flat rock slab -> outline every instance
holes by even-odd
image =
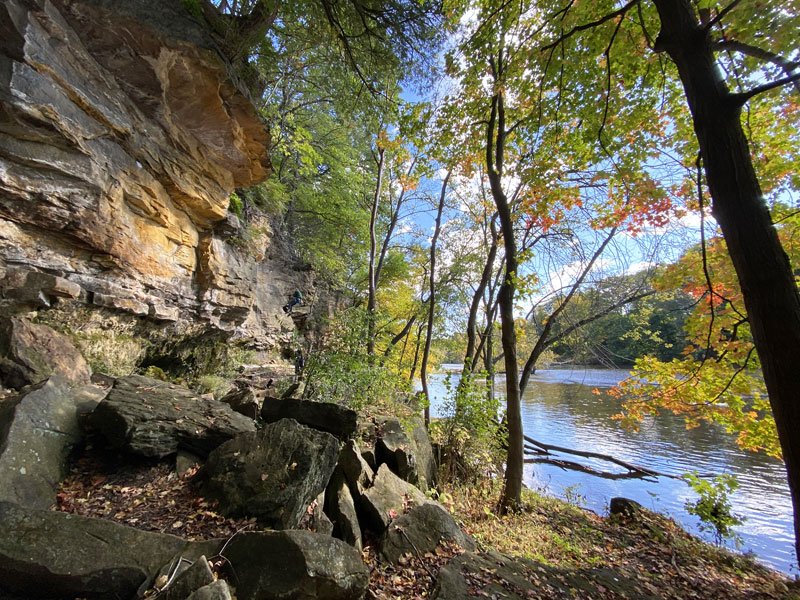
[[[605,568],[574,570],[563,570],[522,558],[514,558],[495,552],[477,554],[469,552],[458,556],[440,569],[435,589],[431,597],[435,600],[463,600],[469,598],[502,598],[506,600],[525,600],[532,597],[565,598],[586,598],[603,597],[626,598],[641,600],[654,600],[653,596],[642,589],[640,582],[628,579],[617,571]],[[599,594],[601,587],[606,591]]]
[[[90,426],[99,433],[114,447],[130,453],[148,457],[162,458],[176,453],[181,448],[204,458],[215,448],[241,433],[254,432],[256,428],[253,420],[236,412],[227,405],[212,399],[202,398],[186,388],[143,376],[134,375],[117,379],[107,397],[87,419]]]
[[[240,600],[357,600],[362,598],[366,591],[369,578],[369,569],[362,561],[360,553],[352,547],[339,540],[323,535],[305,531],[281,531],[277,532],[246,533],[235,536],[226,547],[224,554],[237,576],[236,597]]]
[[[355,431],[357,426],[357,415],[355,411],[334,403],[316,402],[289,398],[283,399],[266,398],[261,410],[261,418],[266,422],[271,423],[285,418],[289,418],[315,429],[330,433],[343,441],[349,439]]]
[[[388,528],[381,542],[380,548],[381,556],[386,560],[392,563],[397,563],[400,557],[406,553],[420,553],[433,552],[441,542],[447,541],[456,544],[465,550],[474,551],[476,547],[475,542],[462,531],[449,512],[440,505],[432,502],[414,507],[407,513],[394,520]]]
[[[187,542],[175,536],[142,531],[108,521],[59,512],[31,510],[12,503],[0,502],[0,582],[0,589],[31,598],[97,598],[102,599],[133,598],[141,584],[154,576],[162,565],[167,564],[185,548]]]
[[[53,504],[59,482],[67,474],[67,459],[72,449],[83,437],[78,422],[79,414],[92,411],[107,393],[102,389],[94,386],[72,387],[70,381],[59,375],[53,375],[46,381],[29,388],[18,396],[0,402],[0,501],[15,502],[30,508],[47,509]]]
[[[0,320],[0,383],[6,387],[14,389],[41,382],[57,372],[71,382],[77,384],[90,384],[91,371],[86,361],[66,336],[44,325],[38,325],[17,317],[5,317]]]
[[[222,445],[209,455],[204,470],[203,494],[220,501],[220,510],[229,515],[257,517],[260,521],[276,529],[295,529],[311,503],[326,487],[335,468],[339,452],[339,441],[330,434],[309,428],[289,418],[265,426],[260,432],[242,434]]]

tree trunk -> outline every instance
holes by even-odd
[[[498,295],[501,324],[501,342],[503,347],[506,376],[506,414],[508,426],[508,449],[506,463],[504,489],[499,508],[501,513],[517,509],[521,503],[522,479],[524,463],[519,381],[516,347],[516,336],[514,318],[514,300],[518,262],[511,209],[502,185],[503,161],[506,137],[504,100],[502,91],[498,91],[492,98],[491,115],[487,126],[486,151],[487,172],[492,196],[498,212],[505,252],[505,276]],[[491,62],[495,83],[503,79],[503,53],[501,49],[496,63]]]
[[[741,98],[729,91],[715,62],[708,33],[699,24],[690,0],[654,0],[660,16],[662,29],[656,44],[656,51],[666,51],[677,66],[691,113],[713,202],[712,212],[722,231],[738,277],[750,323],[755,346],[759,356],[785,462],[794,510],[795,548],[800,557],[800,436],[796,433],[800,428],[800,299],[790,264],[774,228],[754,170],[748,145],[740,122]]]
[[[445,201],[448,182],[452,171],[448,170],[442,184],[435,223],[434,232],[431,240],[430,253],[429,296],[428,316],[427,323],[425,343],[420,370],[422,387],[426,400],[424,415],[425,426],[429,428],[430,420],[430,398],[427,377],[427,370],[433,331],[435,304],[435,282],[436,248],[441,226],[441,220]]]
[[[385,150],[379,146],[378,149],[378,165],[377,178],[371,211],[369,227],[370,239],[370,244],[368,274],[368,301],[367,310],[368,314],[367,351],[370,357],[374,356],[375,352],[375,323],[376,301],[376,280],[375,271],[376,249],[377,245],[376,240],[376,225],[382,184]]]
[[[467,331],[467,347],[465,353],[464,366],[462,374],[462,378],[466,376],[471,372],[474,372],[477,360],[476,344],[477,330],[477,315],[486,290],[491,280],[494,269],[494,265],[498,247],[498,237],[493,218],[491,221],[491,242],[479,284],[473,296],[468,316]]]

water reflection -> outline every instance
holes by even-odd
[[[539,371],[530,382],[522,402],[522,416],[525,433],[545,443],[608,454],[625,461],[663,472],[677,475],[694,470],[704,473],[734,473],[741,486],[732,496],[734,511],[747,520],[736,530],[743,542],[742,551],[753,551],[764,563],[786,572],[797,572],[793,546],[792,511],[783,465],[776,460],[739,449],[732,436],[719,427],[707,425],[687,430],[682,419],[669,414],[647,419],[638,432],[627,431],[609,417],[619,412],[619,402],[602,392],[627,375],[626,371],[590,369],[555,369]],[[525,481],[528,486],[563,498],[581,496],[583,506],[600,513],[606,512],[610,497],[621,496],[631,498],[654,510],[671,515],[689,529],[697,533],[697,519],[684,511],[684,502],[695,497],[684,482],[661,477],[655,482],[639,480],[610,480],[545,464],[528,464],[525,471]],[[441,416],[441,402],[445,393],[444,375],[435,375],[431,380],[432,416]],[[590,460],[581,460],[585,464],[608,471],[608,464]],[[503,393],[504,381],[498,377],[496,388],[498,393]],[[599,396],[591,392],[595,388],[601,389]]]

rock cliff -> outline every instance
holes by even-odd
[[[266,220],[243,227],[227,208],[232,191],[264,180],[270,174],[268,132],[209,35],[176,0],[4,0],[0,12],[0,310],[10,313],[37,307],[63,323],[81,313],[84,322],[111,323],[183,337],[224,331],[223,338],[243,337],[255,340],[261,349],[276,350],[290,341],[294,324],[280,309],[296,286],[309,290],[311,273],[293,267],[293,257]]]

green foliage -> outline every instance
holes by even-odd
[[[196,381],[193,388],[199,393],[202,394],[212,393],[214,398],[218,400],[231,390],[232,386],[229,380],[222,376],[208,374],[200,376]]]
[[[235,192],[230,195],[229,200],[229,211],[238,217],[242,219],[243,213],[243,202],[239,195]]]
[[[506,439],[506,432],[500,420],[499,412],[501,403],[493,394],[488,393],[484,373],[464,374],[456,386],[449,375],[445,380],[446,396],[441,407],[446,416],[431,423],[432,438],[439,443],[442,449],[440,475],[444,481],[475,481],[489,474],[496,474],[501,463]]]
[[[304,372],[307,380],[306,397],[311,399],[342,404],[359,411],[368,407],[376,411],[381,406],[392,405],[402,402],[410,393],[409,382],[365,353],[365,343],[367,328],[366,313],[363,309],[353,308],[339,314],[327,329],[323,349],[310,355]]]
[[[732,528],[743,523],[743,519],[734,513],[732,507],[729,496],[738,488],[738,482],[733,474],[722,474],[709,481],[698,476],[696,472],[684,474],[684,478],[692,490],[700,497],[695,500],[687,500],[684,506],[688,513],[697,516],[700,520],[700,530],[713,533],[715,543],[720,546],[723,541],[730,538],[738,543],[738,539]]]

